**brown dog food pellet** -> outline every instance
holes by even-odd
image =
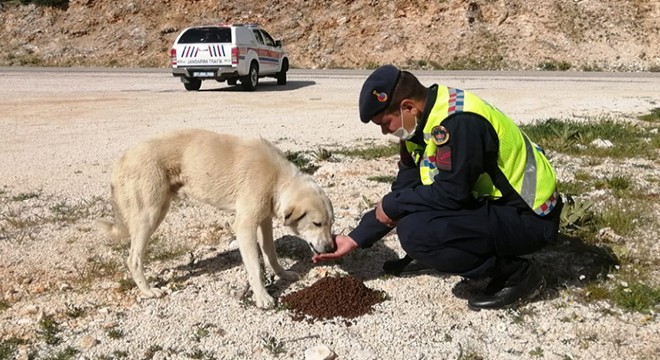
[[[348,319],[363,315],[371,311],[373,305],[385,300],[384,292],[367,288],[360,279],[352,276],[343,277],[326,277],[319,280],[309,287],[286,295],[281,298],[281,302],[292,312],[292,319],[299,321],[305,319],[312,321],[340,317]]]

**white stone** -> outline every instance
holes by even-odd
[[[38,306],[34,305],[28,305],[26,306],[20,310],[19,314],[24,316],[27,315],[33,315],[38,313],[40,308]]]
[[[590,144],[598,148],[608,148],[613,147],[613,143],[611,141],[607,140],[599,139],[597,139],[593,141]]]
[[[332,360],[336,358],[336,354],[328,347],[325,345],[319,345],[305,350],[305,360]]]
[[[99,342],[97,339],[89,335],[87,335],[82,337],[79,343],[80,347],[84,349],[89,349],[97,345]]]

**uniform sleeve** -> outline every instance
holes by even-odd
[[[360,248],[368,248],[381,239],[391,231],[391,228],[379,222],[376,217],[374,209],[364,214],[359,224],[349,235],[356,242]],[[410,188],[420,185],[421,181],[418,169],[412,161],[407,161],[408,154],[401,152],[401,159],[398,164],[399,170],[396,179],[392,185],[391,191],[395,192],[406,188]]]
[[[393,219],[399,219],[409,213],[433,210],[472,208],[477,206],[477,200],[472,196],[471,192],[479,176],[493,166],[497,162],[498,141],[494,130],[488,121],[479,115],[468,113],[459,113],[441,123],[449,132],[449,141],[438,149],[446,159],[442,164],[438,164],[438,172],[432,184],[403,189],[389,193],[383,199],[383,209],[388,216]]]
[[[364,214],[358,226],[348,234],[358,245],[361,248],[367,248],[372,246],[376,242],[380,240],[392,230],[391,228],[379,222],[376,217],[375,213],[375,209],[374,209]]]

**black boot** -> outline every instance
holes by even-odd
[[[386,261],[383,265],[383,269],[385,273],[390,275],[397,276],[405,275],[410,274],[419,273],[430,269],[429,267],[413,259],[407,254],[403,258],[395,260],[390,260]]]
[[[522,261],[515,272],[496,272],[493,278],[483,291],[468,300],[468,307],[474,310],[489,309],[500,309],[513,306],[524,300],[529,299],[537,295],[541,288],[545,285],[545,281],[540,271],[536,265],[531,262],[526,261]],[[508,267],[513,266],[510,263]]]

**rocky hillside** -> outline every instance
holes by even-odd
[[[290,54],[293,68],[370,68],[383,63],[393,63],[411,69],[507,69],[518,70],[551,69],[597,71],[660,71],[660,0],[550,0],[521,1],[513,0],[347,0],[339,1],[317,0],[253,0],[231,1],[207,0],[71,0],[63,7],[36,6],[27,0],[0,1],[0,65],[139,67],[167,67],[169,63],[168,50],[179,31],[190,25],[235,22],[259,22],[274,36],[283,40]]]

